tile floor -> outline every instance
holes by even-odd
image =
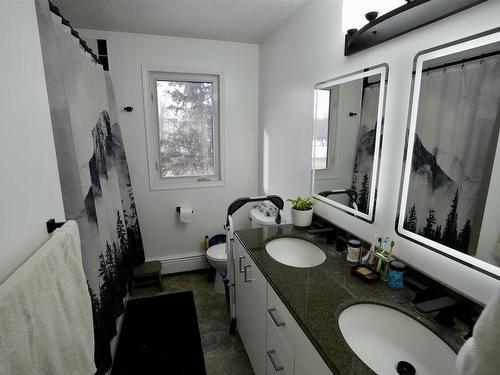
[[[207,375],[249,375],[253,374],[250,362],[238,334],[230,335],[228,331],[229,315],[225,297],[214,292],[212,284],[207,282],[205,271],[168,275],[162,276],[163,292],[155,285],[135,288],[132,299],[191,290],[193,291],[206,367]]]

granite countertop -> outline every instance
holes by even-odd
[[[270,284],[282,300],[331,370],[336,375],[355,375],[374,374],[352,351],[342,336],[338,323],[338,317],[345,308],[351,305],[364,302],[370,302],[393,307],[413,317],[439,336],[457,353],[463,342],[461,337],[467,329],[462,325],[458,325],[452,329],[442,327],[432,319],[433,315],[420,313],[410,302],[415,294],[407,288],[396,290],[389,288],[386,283],[381,281],[371,284],[367,284],[351,275],[351,264],[347,262],[345,253],[338,252],[334,245],[330,245],[320,236],[307,233],[308,229],[300,229],[291,225],[282,225],[237,231],[236,234]],[[321,248],[327,255],[325,262],[315,268],[297,268],[281,264],[269,256],[265,250],[265,242],[278,237],[295,237],[311,241]]]

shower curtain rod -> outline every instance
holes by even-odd
[[[48,2],[49,4],[50,11],[62,19],[61,23],[66,26],[69,27],[73,36],[78,39],[81,46],[85,51],[91,55],[95,63],[100,64],[98,65],[103,65],[101,61],[100,61],[98,57],[82,38],[80,37],[78,32],[72,27],[69,21],[65,18],[63,16],[60,12],[59,8],[56,6],[49,0]]]
[[[433,67],[431,66],[422,70],[422,73],[428,72],[430,71],[444,69],[451,66],[464,64],[470,62],[474,61],[479,60],[500,54],[500,50],[499,50],[491,52],[459,60],[447,63],[445,63]],[[413,71],[412,75],[415,75],[415,71]]]

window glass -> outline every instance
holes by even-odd
[[[214,131],[214,86],[212,82],[197,82],[174,80],[156,80],[158,115],[159,149],[160,156],[159,169],[161,178],[195,176],[210,176],[215,174]]]

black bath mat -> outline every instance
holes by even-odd
[[[192,292],[183,292],[155,297],[132,300],[127,303],[125,314],[113,367],[112,375],[147,375],[151,374],[192,375],[206,375],[205,367],[195,306]]]

